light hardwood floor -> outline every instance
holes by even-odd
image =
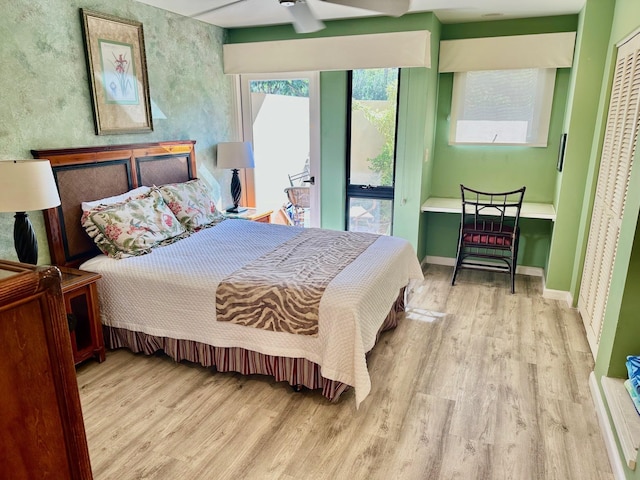
[[[431,265],[425,267],[425,281],[413,285],[406,316],[395,330],[385,333],[368,358],[373,388],[371,394],[356,411],[352,390],[343,395],[337,404],[330,404],[316,392],[295,393],[285,384],[278,384],[265,377],[244,377],[237,374],[219,373],[191,364],[177,364],[166,357],[134,355],[124,350],[109,352],[105,363],[90,362],[78,368],[78,378],[93,470],[96,479],[367,479],[582,479],[613,479],[588,388],[588,375],[594,365],[579,316],[562,302],[542,299],[540,278],[517,276],[515,296],[509,293],[507,275],[462,270],[454,288],[449,285],[451,268]]]

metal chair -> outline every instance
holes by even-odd
[[[459,269],[467,267],[509,272],[511,284],[511,293],[515,293],[515,278],[520,230],[518,224],[526,186],[514,191],[494,193],[479,191],[460,185],[461,190],[462,208],[460,228],[455,266],[451,282],[454,286]]]
[[[310,208],[310,188],[307,186],[301,187],[288,187],[284,190],[292,207],[292,218],[294,226],[304,226],[305,209]]]
[[[305,181],[310,178],[310,172],[306,164],[303,171],[299,173],[295,174],[288,174],[289,181],[291,187],[300,186],[304,185]]]

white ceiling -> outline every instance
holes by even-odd
[[[434,12],[442,23],[458,23],[476,21],[558,15],[579,13],[586,0],[411,0],[410,12]],[[286,7],[280,6],[278,0],[137,0],[137,1],[226,28],[257,26],[291,23],[291,14]],[[328,20],[376,16],[375,12],[327,3],[320,0],[306,0],[317,19]]]

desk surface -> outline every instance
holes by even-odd
[[[429,197],[421,207],[421,211],[426,212],[456,213],[461,214],[461,200],[458,198],[451,198]],[[521,218],[529,218],[546,219],[555,221],[556,217],[555,207],[552,204],[523,202],[521,212]]]

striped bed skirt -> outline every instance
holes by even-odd
[[[127,348],[136,353],[153,354],[158,351],[162,351],[177,362],[185,360],[207,367],[215,367],[217,371],[224,372],[234,371],[245,375],[258,374],[272,376],[277,382],[286,381],[295,388],[302,386],[312,389],[322,389],[322,395],[334,403],[350,387],[349,385],[322,377],[320,365],[303,358],[278,357],[236,347],[217,347],[195,341],[175,339],[150,335],[145,333],[107,326],[103,326],[104,335],[106,346],[111,349]],[[396,327],[401,316],[405,309],[404,292],[403,287],[378,332],[378,339],[382,332]]]

